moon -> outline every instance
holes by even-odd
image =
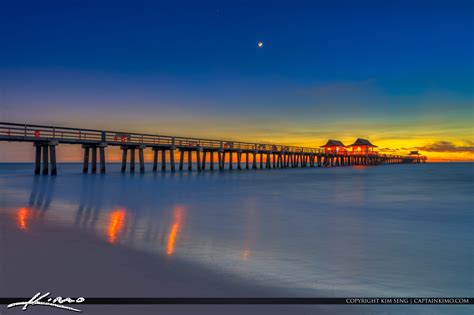
[[[257,48],[262,48],[263,46],[263,42],[261,41],[259,41],[257,45],[259,47]]]

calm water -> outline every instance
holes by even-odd
[[[64,229],[64,233],[85,233],[111,246],[121,246],[153,255],[170,257],[210,268],[221,274],[235,275],[249,282],[275,288],[281,288],[301,296],[459,296],[474,296],[473,255],[474,251],[473,216],[474,167],[471,163],[401,165],[370,167],[357,167],[218,172],[162,174],[149,171],[143,175],[119,174],[118,165],[108,165],[108,175],[82,175],[80,164],[61,164],[57,178],[32,176],[33,167],[29,164],[0,164],[0,210],[5,216],[6,224],[25,232],[36,225]]]

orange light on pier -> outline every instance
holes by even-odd
[[[342,142],[338,140],[334,140],[330,139],[325,145],[319,147],[324,148],[324,153],[335,153],[337,154],[342,153],[346,153],[346,147]]]
[[[24,207],[25,208],[22,208],[18,209],[16,217],[17,221],[17,225],[20,230],[28,230],[27,221],[30,215],[30,211],[29,209]]]
[[[166,252],[168,256],[169,256],[173,255],[175,248],[175,243],[181,227],[183,212],[183,207],[181,206],[176,206],[173,211],[174,215],[174,220],[172,226],[168,235],[167,247]]]
[[[355,142],[352,144],[348,146],[352,148],[352,154],[356,154],[358,155],[362,154],[373,155],[378,153],[373,149],[377,147],[377,146],[372,144],[369,140],[360,138],[357,138]]]
[[[114,244],[116,241],[118,236],[121,232],[123,228],[125,217],[125,211],[123,210],[116,210],[111,213],[110,217],[110,221],[108,227],[108,231],[109,243]]]

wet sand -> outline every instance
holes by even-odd
[[[210,270],[204,267],[167,256],[152,255],[131,249],[121,245],[111,246],[106,242],[82,232],[71,233],[60,227],[49,227],[35,226],[26,231],[18,230],[5,223],[12,219],[1,214],[0,219],[0,246],[2,254],[0,261],[0,297],[31,297],[37,292],[51,292],[51,296],[122,297],[290,297],[290,293],[248,283],[235,276]],[[88,314],[154,314],[158,311],[188,314],[226,313],[233,314],[248,313],[263,314],[295,312],[303,314],[326,313],[325,306],[250,306],[246,305],[228,306],[155,306],[133,305],[128,306],[94,305],[81,305],[80,308]],[[55,313],[63,311],[35,306],[28,308],[28,314],[43,314],[47,312]],[[20,308],[7,310],[8,313],[20,312]]]
[[[292,297],[295,293],[254,284],[236,276],[214,270],[169,256],[145,253],[118,244],[113,246],[103,240],[82,232],[69,233],[66,228],[38,226],[29,228],[27,232],[13,228],[8,222],[12,219],[0,213],[0,297],[31,297],[37,292],[51,292],[51,296],[120,297]],[[83,304],[75,306],[86,314],[259,314],[404,314],[408,313],[425,314],[435,313],[440,314],[456,311],[460,314],[470,314],[470,307],[434,306],[419,306],[323,305],[133,305],[91,305]],[[62,314],[71,312],[40,306],[30,306],[26,314]],[[25,314],[20,307],[9,309],[3,304],[0,314]],[[328,296],[322,291],[317,297]]]

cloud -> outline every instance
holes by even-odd
[[[420,147],[416,147],[416,149],[429,152],[465,152],[469,153],[474,154],[474,144],[473,146],[471,142],[467,145],[461,146],[456,145],[451,142],[445,141],[438,141],[431,144]]]
[[[380,148],[379,150],[380,152],[389,153],[397,153],[401,150],[397,148]]]

